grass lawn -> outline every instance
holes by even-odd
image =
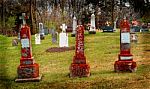
[[[14,81],[17,76],[17,68],[19,65],[20,60],[21,56],[20,53],[20,45],[15,47],[11,45],[11,43],[12,39],[17,37],[7,37],[0,35],[0,89],[150,89],[150,33],[138,33],[138,43],[132,43],[132,54],[134,55],[134,59],[137,63],[137,71],[134,73],[115,73],[113,68],[115,60],[116,61],[117,60],[120,47],[119,46],[119,32],[111,33],[104,33],[98,32],[94,35],[86,33],[85,31],[85,55],[87,60],[90,65],[91,75],[90,77],[78,78],[69,78],[68,73],[69,75],[69,67],[72,61],[75,51],[75,50],[57,53],[47,53],[46,50],[47,49],[51,47],[58,47],[58,43],[54,44],[52,44],[51,39],[51,35],[47,35],[44,41],[43,39],[40,45],[35,45],[34,38],[34,36],[32,36],[32,49],[34,58],[36,63],[40,64],[40,72],[43,76],[41,81],[39,82],[32,82],[18,83],[14,82]],[[72,35],[70,33],[69,36],[69,46],[74,46],[75,44],[75,38],[70,36]]]

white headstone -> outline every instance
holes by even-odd
[[[96,31],[95,24],[95,15],[93,13],[91,16],[91,22],[90,31]]]
[[[68,34],[66,33],[60,33],[59,36],[59,47],[68,47]]]
[[[40,40],[41,42],[40,35],[41,34],[35,34],[35,44],[41,44],[41,43]]]
[[[69,46],[68,43],[68,34],[66,32],[67,26],[65,24],[61,24],[63,25],[59,27],[63,30],[62,31],[59,35],[59,47],[68,47]]]
[[[114,21],[114,31],[116,31],[116,21]]]
[[[117,17],[114,22],[114,31],[116,31],[116,23],[118,19]]]
[[[73,16],[73,29],[72,34],[76,34],[77,21],[75,16],[74,18]]]

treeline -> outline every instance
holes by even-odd
[[[27,16],[29,16],[28,24],[30,25],[32,34],[36,33],[38,28],[38,23],[40,22],[44,23],[46,27],[50,28],[54,28],[59,29],[60,24],[65,23],[68,25],[71,25],[72,19],[74,15],[75,17],[76,15],[77,19],[81,19],[85,24],[87,24],[89,20],[89,16],[93,13],[95,14],[97,19],[98,19],[97,22],[98,24],[100,20],[99,19],[107,20],[113,23],[113,21],[117,18],[121,18],[125,12],[124,13],[120,13],[123,11],[125,4],[125,3],[129,2],[130,4],[130,14],[137,16],[137,13],[139,17],[146,17],[150,16],[149,14],[150,11],[148,11],[150,7],[149,3],[145,3],[144,0],[0,0],[0,30],[1,32],[0,33],[4,33],[7,31],[11,31],[13,30],[17,32],[19,31],[19,27],[21,23],[21,21],[19,18],[23,12],[27,14]],[[135,15],[133,14],[136,12],[137,12]]]

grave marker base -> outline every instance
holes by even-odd
[[[117,60],[119,61],[115,61],[114,68],[115,72],[121,72],[125,71],[134,72],[136,71],[136,62],[135,62],[132,60],[127,60],[129,61],[125,60]]]
[[[18,78],[34,78],[39,77],[39,65],[35,63],[34,64],[24,65],[19,65],[18,70]]]
[[[71,37],[75,37],[76,35],[75,34],[71,34]]]
[[[89,34],[96,34],[96,31],[89,31]]]
[[[14,81],[18,82],[27,81],[37,81],[41,80],[41,76],[39,76],[39,65],[36,63],[32,64],[24,65],[19,65],[18,69],[17,73],[18,71],[18,78]]]
[[[70,77],[89,77],[90,75],[90,68],[89,64],[78,64],[72,63],[70,67]]]
[[[42,75],[38,76],[40,77],[32,78],[28,78],[22,79],[18,78],[14,81],[17,82],[30,82],[28,81],[33,82],[38,82],[42,79]]]

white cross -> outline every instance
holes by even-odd
[[[25,25],[26,24],[26,20],[27,18],[25,14],[26,13],[22,13],[22,14],[23,15],[18,18],[23,20],[23,25]]]
[[[65,24],[61,24],[63,25],[59,27],[62,29],[62,33],[65,32],[66,32],[67,26]]]

